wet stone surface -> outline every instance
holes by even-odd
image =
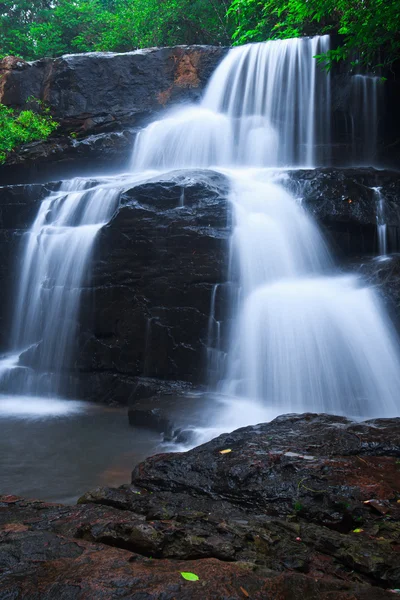
[[[132,476],[132,484],[116,488],[98,488],[84,495],[76,506],[52,505],[9,496],[0,498],[0,598],[89,598],[202,599],[243,598],[295,600],[310,599],[370,600],[392,598],[400,584],[400,419],[375,420],[363,423],[353,423],[341,417],[307,414],[280,416],[271,423],[240,429],[185,453],[155,455],[136,467]],[[181,571],[195,572],[201,580],[187,583],[180,575]]]

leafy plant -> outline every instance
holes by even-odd
[[[46,139],[56,128],[57,124],[53,119],[48,108],[43,106],[40,101],[36,101],[37,106],[37,110],[23,110],[18,112],[0,103],[0,164],[5,162],[8,154],[24,143],[33,141]]]

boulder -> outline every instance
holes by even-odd
[[[116,488],[98,488],[84,495],[75,506],[64,506],[0,495],[0,597],[57,599],[61,597],[81,599],[94,596],[108,599],[125,597],[167,600],[203,599],[316,600],[383,600],[391,598],[400,585],[399,549],[400,419],[393,419],[354,423],[342,417],[307,414],[282,416],[270,423],[239,429],[185,453],[163,454],[149,458],[134,469],[131,484]],[[200,578],[194,582],[184,581],[181,572],[192,572]]]
[[[47,58],[29,63],[15,57],[7,57],[0,62],[0,102],[16,109],[24,108],[28,99],[34,97],[50,106],[52,114],[59,123],[59,129],[46,141],[27,144],[10,155],[6,164],[0,167],[0,181],[7,183],[45,181],[51,178],[67,177],[73,175],[123,169],[128,164],[136,131],[158,115],[162,116],[168,107],[179,102],[192,102],[199,98],[212,73],[227,52],[228,48],[208,46],[178,46],[167,48],[153,48],[123,53],[99,52],[67,55],[57,58]]]

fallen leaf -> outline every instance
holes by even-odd
[[[240,589],[244,595],[248,598],[250,597],[249,593],[242,587],[240,585]]]
[[[199,578],[196,574],[189,572],[180,572],[181,576],[186,580],[191,581],[195,581],[199,580]]]
[[[352,531],[355,533],[360,533],[364,531],[364,530],[360,528],[357,528]]]
[[[218,452],[221,454],[226,454],[232,452],[232,450],[230,449],[225,449]]]

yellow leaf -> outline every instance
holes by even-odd
[[[232,452],[232,450],[230,449],[225,449],[218,452],[221,454],[226,454]]]

